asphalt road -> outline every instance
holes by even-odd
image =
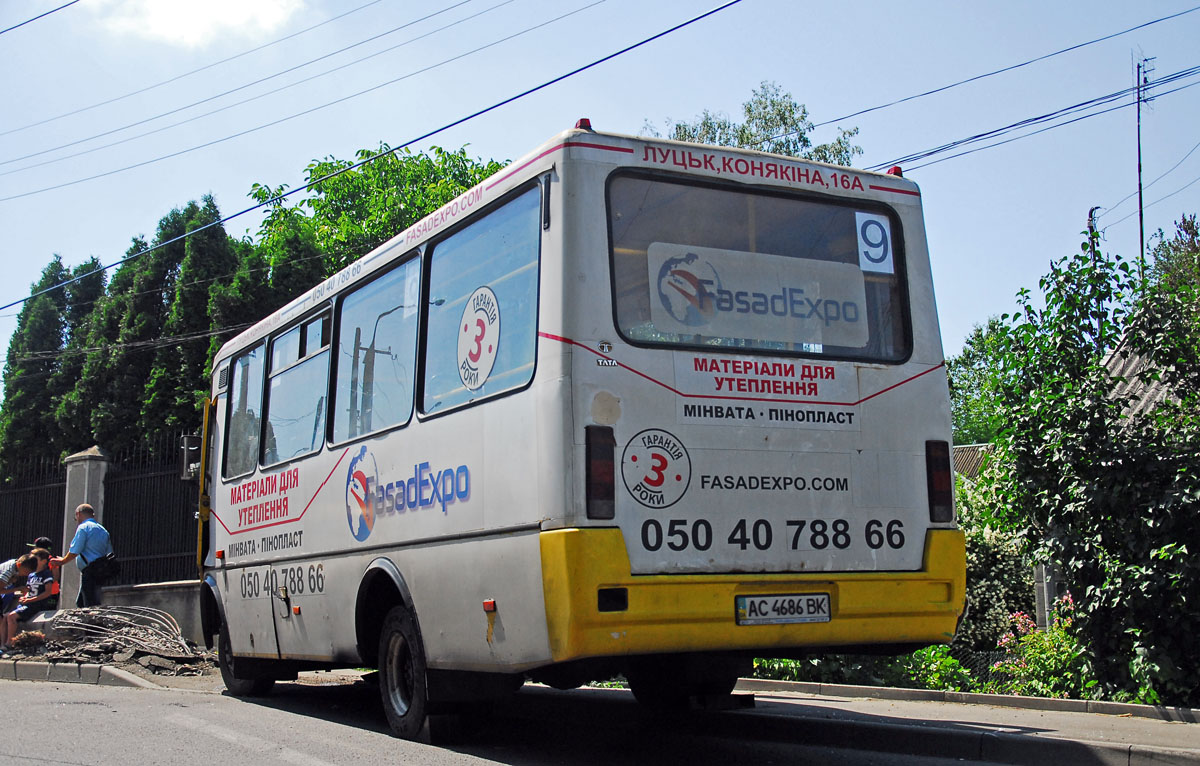
[[[822,764],[908,766],[962,763],[956,760],[815,747],[764,738],[751,719],[735,713],[701,713],[671,716],[654,715],[637,706],[627,692],[602,690],[568,694],[529,688],[490,713],[459,719],[438,719],[434,732],[447,743],[439,745],[401,741],[390,736],[378,705],[375,689],[362,681],[330,687],[280,683],[275,694],[261,700],[236,699],[227,695],[176,689],[160,690],[89,685],[0,681],[0,699],[6,704],[8,725],[0,745],[0,764],[84,764],[237,763],[297,765],[379,763],[433,764],[498,763],[528,766],[571,764]]]

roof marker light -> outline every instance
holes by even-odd
[[[893,166],[886,171],[886,174],[891,175],[898,177],[903,177],[901,166],[897,165]]]
[[[580,118],[575,125],[575,129],[591,131],[593,130],[592,125],[589,118]]]

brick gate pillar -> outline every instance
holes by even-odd
[[[109,456],[96,445],[89,449],[67,457],[64,461],[66,468],[66,481],[64,518],[61,550],[55,553],[60,555],[67,551],[76,531],[75,508],[85,502],[93,506],[97,522],[104,524],[104,479],[110,463]],[[58,574],[60,584],[60,609],[74,608],[80,585],[80,573],[77,565],[74,561],[64,566]]]

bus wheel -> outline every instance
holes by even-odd
[[[629,668],[628,679],[630,688],[639,704],[652,709],[661,710],[684,709],[690,706],[693,698],[706,698],[712,700],[730,696],[739,677],[737,666],[731,663],[714,660],[701,663],[693,659],[687,660],[670,656],[655,658],[651,661],[636,662]]]
[[[272,689],[275,683],[273,679],[265,678],[259,678],[247,679],[237,677],[233,674],[231,644],[227,625],[222,621],[219,632],[218,647],[218,663],[222,678],[226,688],[234,697],[261,696],[268,694]]]
[[[384,712],[395,735],[407,739],[416,739],[425,723],[427,708],[426,666],[423,646],[413,613],[406,606],[396,606],[389,611],[383,623],[378,653],[379,671],[379,686]]]

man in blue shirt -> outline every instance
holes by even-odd
[[[100,604],[103,580],[92,572],[90,564],[113,551],[109,534],[105,528],[95,521],[93,506],[84,502],[75,509],[75,517],[78,527],[69,547],[69,552],[60,557],[51,558],[51,563],[60,566],[78,557],[81,576],[81,586],[76,602],[77,607],[95,606]]]

